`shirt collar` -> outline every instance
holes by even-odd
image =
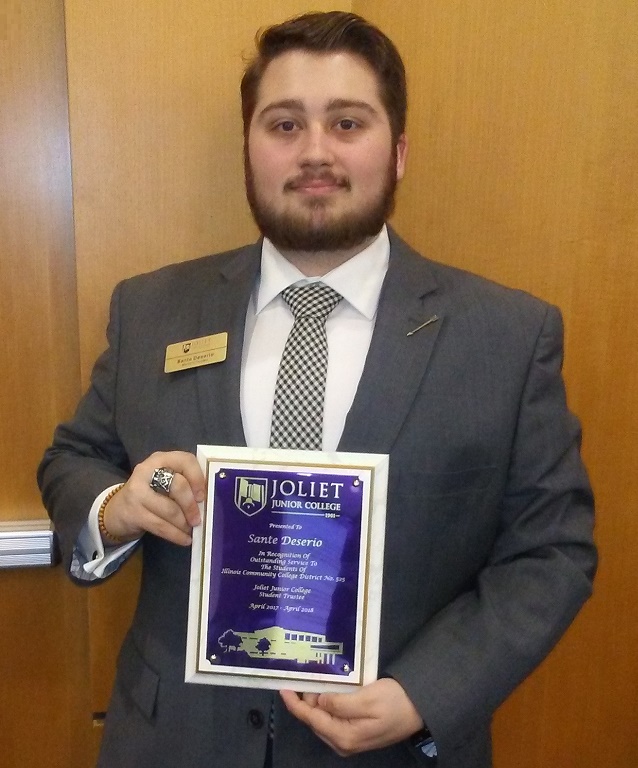
[[[306,277],[280,253],[268,239],[264,239],[262,249],[260,279],[255,300],[255,311],[257,315],[289,285],[311,283],[319,280],[339,292],[348,303],[368,319],[372,320],[376,313],[382,285],[388,268],[390,245],[386,225],[368,247],[322,277]]]

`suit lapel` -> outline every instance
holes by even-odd
[[[443,316],[436,298],[437,282],[427,261],[414,252],[394,234],[390,231],[391,243],[390,263],[382,291],[372,340],[358,389],[346,421],[338,449],[342,451],[389,453],[414,400],[424,375],[439,332],[443,324]],[[425,322],[424,326],[411,335],[407,335]]]
[[[246,445],[241,417],[240,400],[241,367],[246,311],[260,266],[261,242],[238,251],[223,264],[210,282],[204,285],[201,305],[200,336],[227,331],[228,335],[227,357],[223,363],[203,366],[197,371],[197,386],[202,417],[202,432],[207,442],[225,445]]]
[[[375,329],[360,382],[338,448],[342,451],[389,453],[419,389],[444,318],[437,300],[436,280],[427,262],[390,231],[391,247],[390,263],[381,294]],[[227,358],[223,363],[203,366],[197,370],[197,387],[200,404],[203,441],[226,445],[245,445],[240,405],[241,368],[246,311],[260,267],[261,241],[232,254],[202,286],[201,312],[199,336],[228,331]],[[410,336],[406,335],[436,315],[436,319]]]

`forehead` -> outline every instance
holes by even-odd
[[[364,101],[382,114],[386,114],[379,93],[378,81],[374,72],[364,59],[347,52],[323,53],[314,53],[303,51],[290,51],[275,58],[266,68],[259,87],[255,113],[256,115],[270,104],[289,99],[299,100],[307,109],[316,109],[336,100]]]

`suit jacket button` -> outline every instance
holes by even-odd
[[[264,716],[261,711],[255,709],[251,709],[248,714],[248,721],[251,726],[256,729],[262,728],[264,724]]]

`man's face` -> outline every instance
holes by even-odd
[[[293,50],[273,60],[266,69],[260,84],[256,106],[249,128],[245,157],[247,196],[256,221],[262,232],[283,250],[306,251],[346,251],[357,247],[378,233],[392,208],[396,182],[403,177],[406,149],[404,136],[394,147],[388,116],[379,96],[376,77],[365,61],[349,53],[316,54]]]

